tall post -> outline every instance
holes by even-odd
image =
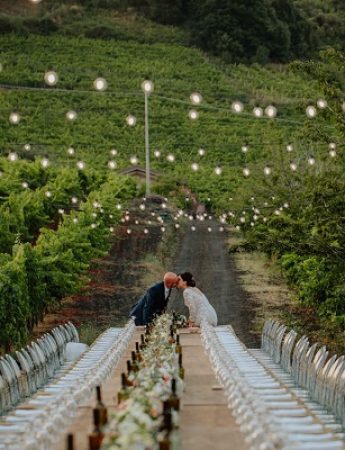
[[[150,186],[150,160],[149,139],[149,124],[148,99],[148,92],[144,90],[145,102],[145,149],[146,171],[146,197],[150,196],[151,191]]]

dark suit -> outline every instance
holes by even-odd
[[[132,307],[130,311],[130,317],[135,316],[135,325],[145,325],[151,322],[155,314],[159,315],[162,314],[167,305],[168,300],[170,295],[171,290],[170,288],[169,293],[167,299],[165,297],[165,287],[163,281],[154,285],[149,288],[141,299],[134,305]]]

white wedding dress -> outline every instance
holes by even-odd
[[[187,287],[183,292],[184,301],[185,305],[189,308],[189,319],[193,322],[198,326],[200,326],[202,319],[206,320],[209,324],[213,326],[217,326],[217,315],[215,310],[209,302],[207,298],[198,288],[194,287]]]

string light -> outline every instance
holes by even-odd
[[[130,114],[126,117],[126,121],[127,125],[131,126],[135,126],[137,120],[135,116]]]
[[[329,154],[332,158],[336,157],[337,153],[336,154],[336,150],[332,149],[330,151],[329,149]]]
[[[277,108],[275,107],[276,106],[270,105],[265,108],[265,112],[266,116],[271,117],[269,118],[273,118],[276,117],[277,113]]]
[[[110,152],[111,156],[116,156],[118,153],[119,152],[115,149],[111,149]]]
[[[28,187],[28,183],[26,182],[22,182],[21,184],[24,189],[27,189]]]
[[[191,226],[191,231],[193,231],[193,233],[196,229],[196,227],[195,226]]]
[[[78,161],[76,164],[76,165],[79,170],[83,170],[85,167],[85,163],[82,161]]]
[[[116,169],[117,165],[115,161],[111,160],[109,161],[108,162],[108,168],[112,170]]]
[[[68,155],[73,156],[75,153],[75,149],[73,147],[69,147],[67,150]]]
[[[164,233],[166,229],[165,228],[163,225],[161,228],[160,228],[163,233]]]
[[[29,144],[25,144],[24,147],[23,147],[25,151],[30,151],[31,149],[31,145]]]
[[[58,212],[59,214],[63,215],[65,213],[64,209],[60,208],[59,207]]]
[[[195,110],[190,110],[188,114],[188,115],[191,120],[195,120],[198,119],[199,115],[199,113]]]
[[[144,211],[146,208],[145,204],[140,204],[139,207],[140,210]]]
[[[161,156],[161,152],[159,150],[155,150],[154,152],[154,156],[157,158],[159,158]]]
[[[117,209],[120,210],[122,209],[122,205],[118,203],[116,206]]]
[[[268,166],[267,165],[264,169],[264,173],[267,177],[268,176],[271,174],[271,168]]]
[[[293,146],[290,142],[286,147],[286,149],[288,152],[292,152],[293,150]]]
[[[44,80],[47,85],[52,86],[56,85],[58,81],[58,76],[56,72],[52,71],[47,71],[44,76]]]
[[[243,175],[247,177],[250,175],[250,170],[248,168],[244,168],[243,171]]]
[[[190,95],[190,99],[193,104],[197,105],[201,104],[202,100],[202,98],[201,94],[200,94],[196,92],[195,92]]]
[[[109,230],[112,234],[114,231],[114,227],[110,227]]]
[[[138,159],[136,156],[131,156],[130,159],[130,163],[133,165],[137,165],[139,160]]]
[[[129,236],[132,232],[132,231],[129,227],[126,231]]]
[[[31,2],[31,3],[35,4],[39,4],[42,0],[30,0]]]
[[[241,218],[240,216],[240,221],[241,223],[245,223],[246,222],[246,218],[242,216]]]
[[[214,170],[214,172],[216,175],[220,175],[222,174],[222,170],[221,167],[217,166]]]
[[[144,234],[148,234],[149,232],[149,231],[146,227],[144,230]]]
[[[18,114],[20,113],[15,112],[11,112],[10,117],[9,115],[9,120],[11,124],[15,125],[19,124],[19,123],[21,119],[20,115]]]
[[[51,198],[52,196],[52,192],[51,191],[47,191],[46,190],[45,195],[47,198]]]
[[[77,115],[76,111],[72,110],[69,110],[66,114],[66,118],[70,121],[75,121],[77,119]]]
[[[260,107],[254,107],[253,112],[254,116],[257,117],[263,117],[264,112],[262,108]]]
[[[91,226],[92,229],[94,229],[98,226],[97,225],[96,223],[92,223]]]
[[[199,164],[197,163],[193,163],[192,162],[191,167],[193,171],[198,171],[199,169]]]
[[[315,165],[315,161],[316,162],[314,157],[309,157],[308,160],[308,164],[312,166],[313,165]]]
[[[313,118],[316,117],[317,113],[317,111],[315,107],[313,106],[308,106],[306,109],[306,113],[309,118]]]
[[[292,171],[296,171],[297,169],[297,164],[295,162],[291,162],[290,164],[290,168]]]
[[[201,149],[198,149],[198,153],[200,156],[204,156],[206,152],[205,151],[203,148],[199,148]]]
[[[73,223],[76,224],[78,223],[78,218],[76,217],[73,218]]]
[[[100,77],[96,79],[95,79],[93,83],[94,87],[97,91],[103,91],[107,89],[107,82],[104,78]]]
[[[72,197],[71,200],[72,204],[77,204],[78,202],[78,198],[76,197]]]
[[[334,150],[336,149],[336,144],[334,143],[330,143],[329,145],[329,149]]]
[[[241,151],[244,153],[247,153],[249,149],[247,144],[245,144],[241,147]]]

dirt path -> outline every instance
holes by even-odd
[[[143,282],[147,269],[141,262],[148,253],[155,254],[162,235],[159,228],[152,228],[148,236],[133,233],[130,237],[126,233],[126,227],[119,227],[120,238],[115,241],[108,256],[94,263],[90,272],[93,279],[84,291],[65,300],[60,310],[53,314],[48,314],[36,330],[36,335],[43,333],[61,323],[71,320],[82,330],[82,339],[90,344],[101,331],[111,326],[123,326],[127,321],[130,307],[144,292]],[[172,267],[167,267],[178,272],[189,270],[193,273],[198,285],[205,293],[217,311],[219,324],[232,324],[239,337],[250,347],[258,347],[258,339],[249,331],[252,327],[251,322],[254,317],[254,301],[242,288],[239,281],[240,272],[236,270],[233,258],[227,251],[227,234],[219,231],[219,224],[215,220],[196,223],[196,231],[193,232],[188,224],[179,246],[176,256],[172,255]],[[175,310],[188,314],[184,306],[181,292],[175,292],[170,303]],[[208,227],[212,227],[212,233],[208,232]],[[164,273],[165,267],[158,272]]]
[[[219,324],[231,324],[240,338],[248,347],[257,347],[259,343],[257,337],[250,333],[251,323],[254,318],[254,303],[250,296],[242,289],[239,279],[240,274],[236,267],[232,256],[227,251],[227,232],[219,232],[219,223],[214,220],[210,220],[203,222],[198,222],[194,232],[188,225],[186,233],[181,243],[180,250],[175,261],[174,268],[177,272],[192,271],[197,284],[204,292],[217,311]],[[186,309],[183,305],[182,296],[180,292],[172,298],[170,307],[182,313],[186,313]],[[212,232],[208,232],[208,227],[212,227]]]

